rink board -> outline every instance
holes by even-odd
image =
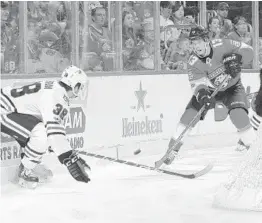
[[[150,75],[99,77],[90,77],[88,89],[79,100],[73,102],[71,111],[65,124],[71,145],[74,149],[87,150],[109,156],[118,158],[132,156],[135,149],[142,147],[144,143],[155,141],[167,141],[173,133],[178,122],[192,94],[187,76],[175,74],[176,75]],[[237,139],[235,129],[228,118],[222,122],[214,122],[214,114],[211,110],[206,117],[205,121],[200,123],[191,134],[192,136],[188,142],[195,146],[206,146],[213,147],[234,145]],[[12,177],[19,162],[19,148],[16,142],[9,138],[1,136],[1,179],[3,184]],[[259,84],[258,74],[250,74],[244,73],[242,76],[242,81],[245,87],[250,103],[252,100],[252,94],[258,90]],[[8,80],[2,80],[2,86],[6,86],[11,85],[15,87],[22,84],[35,82],[37,79],[10,79]],[[159,151],[152,151],[152,154],[162,153],[165,148],[159,148]],[[46,80],[41,78],[36,81]]]

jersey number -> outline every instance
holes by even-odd
[[[38,92],[41,88],[41,83],[38,82],[30,85],[26,85],[20,88],[15,88],[11,90],[11,96],[15,98],[23,96],[26,94],[30,94]]]
[[[65,107],[64,109],[62,105],[58,103],[58,104],[55,105],[55,109],[53,109],[53,113],[61,118],[62,121],[67,114],[68,114],[68,111]]]

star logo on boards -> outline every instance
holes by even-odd
[[[134,92],[137,99],[138,100],[137,105],[138,106],[131,106],[132,109],[136,109],[137,111],[137,113],[140,109],[140,108],[144,109],[142,110],[145,111],[145,108],[149,108],[151,106],[149,105],[145,105],[145,99],[144,101],[146,94],[147,96],[147,91],[145,90],[143,90],[142,86],[142,82],[140,81],[139,89],[138,90]]]

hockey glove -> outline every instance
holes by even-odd
[[[240,54],[233,53],[228,54],[224,55],[223,59],[223,63],[225,68],[225,73],[230,75],[233,79],[234,78],[241,72],[241,68],[242,62],[241,63],[242,57]]]
[[[85,161],[71,150],[71,151],[66,152],[58,156],[59,161],[66,166],[68,170],[71,175],[75,180],[87,183],[91,180],[90,179],[88,175],[88,173],[91,169]]]
[[[199,90],[196,95],[196,99],[197,101],[200,105],[200,107],[204,106],[208,109],[211,105],[212,104],[214,99],[209,96],[211,96],[211,92],[208,90],[203,88]]]

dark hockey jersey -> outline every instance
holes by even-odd
[[[222,83],[226,75],[224,66],[223,62],[223,58],[225,54],[232,53],[236,53],[242,55],[242,61],[243,65],[250,63],[253,59],[253,48],[245,43],[233,40],[225,39],[213,39],[210,44],[211,48],[211,52],[209,56],[205,58],[200,58],[196,56],[198,55],[193,54],[189,57],[188,64],[188,73],[189,79],[193,93],[193,95],[197,93],[199,89],[204,88],[208,88],[212,90]],[[234,85],[239,81],[240,77],[240,72],[236,78],[229,80],[229,82],[225,83],[221,91],[224,91]]]

